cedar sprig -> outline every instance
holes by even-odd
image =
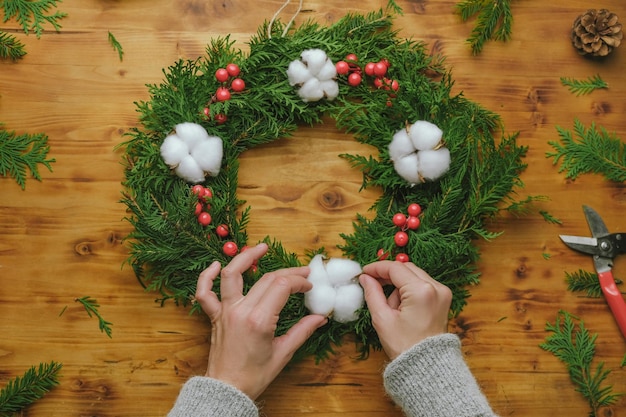
[[[561,84],[567,87],[569,91],[573,93],[577,96],[589,94],[597,89],[608,88],[608,84],[601,78],[599,74],[594,75],[585,80],[581,80],[565,77],[560,77]]]
[[[597,274],[580,269],[579,270],[571,273],[566,272],[566,282],[570,291],[575,292],[583,292],[589,297],[596,298],[603,297],[603,293]],[[622,284],[622,280],[615,279],[616,284],[618,285]]]
[[[546,157],[552,158],[555,165],[562,162],[558,172],[566,172],[566,178],[576,179],[580,174],[592,173],[601,174],[611,181],[620,182],[626,181],[626,146],[615,133],[610,133],[602,126],[597,127],[593,121],[588,129],[580,120],[576,119],[574,125],[573,133],[559,126],[556,127],[561,140],[547,142],[554,148],[556,152],[547,152]]]
[[[0,31],[0,58],[6,59],[10,59],[16,61],[26,55],[26,52],[24,48],[24,44],[22,43],[14,36],[5,32]]]
[[[105,320],[98,310],[100,306],[96,299],[94,299],[89,296],[85,296],[80,298],[76,298],[74,302],[78,302],[83,305],[89,317],[95,316],[98,320],[99,327],[100,331],[106,334],[110,338],[112,338],[112,323]]]
[[[519,180],[526,148],[516,144],[517,134],[505,135],[498,116],[452,91],[453,79],[440,58],[432,57],[423,43],[399,39],[392,27],[392,18],[383,10],[364,15],[350,14],[328,28],[311,22],[289,29],[287,36],[281,36],[285,26],[275,21],[269,32],[266,24],[251,38],[247,56],[235,48],[229,37],[213,39],[206,48],[206,56],[193,60],[180,60],[164,71],[164,81],[148,87],[150,100],[137,103],[142,129],[131,129],[124,147],[126,162],[124,202],[128,209],[127,219],[134,228],[126,240],[131,252],[128,261],[143,286],[160,294],[158,301],[186,305],[193,303],[198,274],[216,259],[225,266],[231,259],[222,252],[223,241],[212,232],[213,224],[227,223],[231,235],[227,238],[241,247],[249,244],[245,226],[254,210],[237,198],[239,157],[246,150],[292,135],[299,126],[319,123],[326,114],[335,119],[337,127],[374,149],[372,156],[341,155],[363,174],[363,187],[380,187],[384,195],[372,205],[373,219],[357,213],[353,233],[342,234],[346,244],[340,246],[346,256],[364,265],[376,259],[378,248],[394,248],[392,214],[405,210],[409,202],[419,202],[424,209],[421,230],[410,239],[410,256],[435,277],[454,289],[453,312],[460,312],[469,296],[468,287],[478,282],[476,237],[495,238],[500,232],[487,230],[484,219],[497,215],[502,200],[512,202],[512,190],[522,185]],[[302,102],[284,74],[289,64],[308,48],[322,48],[334,62],[354,52],[361,62],[393,59],[390,75],[402,82],[392,107],[387,106],[388,92],[370,89],[365,83],[355,88],[339,82],[340,94],[336,101]],[[181,121],[197,122],[224,141],[224,158],[219,176],[208,178],[203,185],[212,188],[212,225],[202,228],[194,217],[192,187],[172,173],[160,157],[159,148],[166,135]],[[388,145],[393,132],[418,119],[429,119],[446,131],[446,144],[454,156],[450,172],[439,181],[412,187],[400,179],[389,160]],[[342,324],[331,321],[307,340],[295,357],[313,355],[319,359],[329,354],[346,333],[355,332],[366,357],[368,350],[381,348],[366,309],[357,322]],[[210,103],[209,118],[203,112],[218,85],[214,71],[230,62],[239,64],[247,89],[224,103]],[[248,271],[244,274],[244,292],[265,272],[299,264],[303,260],[269,237],[264,238],[271,248],[258,263],[258,272]],[[305,313],[301,295],[293,295],[281,315],[276,334],[283,334]],[[214,123],[214,114],[225,113],[229,120],[223,124]],[[219,294],[219,277],[213,288]],[[195,303],[191,311],[200,311]]]
[[[604,363],[600,363],[593,369],[592,364],[595,354],[595,345],[597,334],[591,335],[584,325],[583,321],[564,311],[559,311],[554,324],[546,323],[546,330],[551,333],[539,347],[552,353],[565,364],[571,380],[577,386],[576,391],[580,392],[588,402],[591,409],[590,416],[596,417],[600,408],[614,404],[623,394],[619,393],[614,393],[611,385],[603,385],[611,371],[604,368]],[[574,321],[578,320],[578,328]]]
[[[118,55],[120,62],[122,62],[124,53],[122,45],[110,31],[108,31],[108,40],[111,45],[113,48],[118,54]]]
[[[47,142],[48,138],[44,133],[19,135],[12,131],[3,130],[0,124],[0,176],[12,176],[24,190],[28,173],[34,178],[40,181],[41,177],[39,171],[39,166],[42,165],[52,172],[51,165],[56,159],[48,159],[47,156],[50,148]]]
[[[53,388],[59,384],[58,376],[63,364],[52,361],[48,363],[42,363],[37,367],[33,366],[29,369],[21,376],[9,381],[5,387],[0,390],[0,416],[11,416],[40,399]]]
[[[4,23],[13,18],[21,25],[25,33],[34,32],[38,39],[43,33],[44,29],[43,24],[51,24],[55,30],[59,31],[61,27],[59,20],[67,16],[67,14],[59,11],[52,13],[52,9],[57,7],[57,4],[62,0],[3,0],[0,5],[4,10]]]
[[[511,9],[511,4],[512,0],[463,0],[456,4],[456,11],[460,14],[461,18],[464,22],[476,16],[475,25],[467,41],[470,44],[473,54],[479,54],[482,50],[486,42],[490,40],[503,41],[508,41],[511,37],[513,21],[513,17]]]

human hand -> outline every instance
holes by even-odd
[[[235,256],[229,264],[221,270],[221,302],[212,290],[214,281],[220,273],[220,264],[216,261],[199,275],[196,298],[211,321],[211,344],[206,376],[217,379],[234,386],[254,400],[261,394],[287,364],[295,352],[317,328],[326,323],[326,318],[318,315],[309,315],[304,317],[285,334],[279,337],[274,336],[279,315],[291,294],[310,290],[313,286],[305,279],[309,271],[308,267],[290,268],[275,271],[263,275],[244,296],[242,275],[254,262],[265,254],[268,248],[266,244],[259,244]]]
[[[392,360],[425,338],[445,333],[447,329],[448,316],[452,298],[452,293],[450,289],[432,278],[424,271],[413,264],[389,261],[379,261],[365,266],[359,280],[364,289],[364,296],[372,318],[372,324],[378,335],[384,350]],[[383,285],[391,284],[396,287],[387,299],[384,293]]]

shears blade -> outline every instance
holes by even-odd
[[[592,208],[583,204],[583,210],[590,229],[594,238],[600,238],[609,235],[609,231],[604,222],[598,213]]]
[[[559,235],[560,239],[570,248],[583,253],[592,255],[596,255],[598,252],[598,242],[597,238],[593,237],[586,237],[566,235]]]

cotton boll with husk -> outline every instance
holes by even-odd
[[[326,270],[329,282],[332,286],[338,287],[350,284],[362,271],[360,264],[350,259],[336,258],[331,258],[326,264]]]
[[[175,173],[180,177],[191,183],[195,184],[204,181],[205,177],[204,171],[200,167],[196,161],[191,155],[186,155],[188,156],[184,157],[175,169]]]
[[[336,299],[333,314],[333,319],[341,323],[345,323],[353,321],[358,318],[358,310],[363,306],[364,294],[362,287],[355,283],[353,284],[345,285],[338,288],[336,292]]]
[[[405,156],[415,152],[415,148],[408,134],[407,130],[403,128],[394,134],[388,148],[390,157],[393,161],[397,160]]]
[[[404,179],[412,185],[418,184],[423,182],[419,174],[419,162],[417,153],[412,153],[393,161],[395,171],[399,174],[398,175]]]
[[[171,168],[175,168],[185,157],[189,155],[189,148],[187,144],[179,137],[175,134],[167,136],[164,140],[160,148],[160,152],[161,156],[166,164]]]
[[[291,86],[300,85],[304,83],[312,77],[311,73],[305,64],[302,61],[296,60],[290,63],[287,70],[288,79]]]
[[[330,316],[335,308],[336,298],[336,290],[332,286],[319,283],[314,283],[312,289],[308,291],[304,294],[304,303],[306,308],[312,313],[322,315],[326,317]]]
[[[428,180],[434,180],[440,177],[448,171],[451,161],[449,149],[443,147],[436,150],[424,150],[417,153],[419,172],[422,177]]]
[[[309,264],[310,273],[307,279],[314,287],[304,294],[305,307],[312,313],[331,317],[335,320],[343,323],[355,320],[357,316],[357,311],[363,306],[363,290],[355,279],[362,271],[361,267],[356,261],[338,258],[331,258],[328,262],[324,262],[323,256],[319,254],[314,256]]]
[[[209,138],[207,131],[200,125],[195,123],[187,122],[176,124],[175,129],[177,136],[183,140],[188,146],[190,150],[194,148],[197,144],[202,142]]]
[[[214,136],[209,136],[207,139],[197,144],[190,153],[202,170],[212,176],[218,176],[221,167],[221,163],[223,155],[223,144],[221,138]]]
[[[443,134],[442,130],[437,126],[429,121],[419,120],[414,123],[410,126],[408,134],[416,150],[420,151],[425,150],[434,149],[441,141]]]
[[[328,59],[326,54],[323,50],[319,49],[310,49],[302,51],[301,56],[302,62],[305,63],[308,69],[312,74],[316,76],[318,75]]]

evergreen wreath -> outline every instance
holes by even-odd
[[[338,246],[346,257],[362,265],[401,253],[452,289],[454,296],[450,314],[458,314],[467,302],[468,287],[478,283],[476,238],[494,239],[499,233],[487,230],[485,222],[513,201],[514,189],[522,186],[520,175],[526,148],[516,143],[517,134],[505,135],[498,115],[465,98],[462,94],[452,94],[453,80],[440,57],[429,56],[423,43],[398,37],[392,27],[393,13],[399,12],[391,1],[389,8],[365,15],[349,14],[328,28],[309,21],[293,29],[277,20],[263,24],[249,42],[249,53],[236,49],[229,36],[211,40],[204,57],[193,60],[180,60],[165,70],[162,84],[148,86],[151,99],[137,103],[142,128],[131,129],[124,147],[126,169],[122,202],[128,207],[127,219],[134,229],[127,238],[130,254],[128,261],[144,288],[160,293],[160,303],[172,300],[177,305],[192,306],[192,312],[200,309],[193,301],[198,274],[215,259],[225,265],[239,250],[249,244],[245,228],[254,210],[237,197],[239,157],[244,151],[293,134],[300,125],[315,125],[328,115],[336,121],[336,127],[378,150],[377,155],[339,155],[363,174],[362,188],[379,187],[381,195],[371,208],[373,219],[357,213],[353,232],[340,234],[346,243]],[[451,161],[446,173],[437,179],[416,184],[402,178],[393,167],[389,146],[393,136],[420,119],[440,127]],[[189,127],[191,122],[205,128],[207,140],[223,142],[223,160],[211,170],[207,179],[197,178],[190,183],[176,175],[161,155],[161,146],[177,127]],[[367,308],[362,307],[356,320],[344,323],[333,320],[317,331],[300,350],[295,358],[312,355],[319,359],[328,355],[345,334],[353,334],[364,358],[371,350],[381,348]],[[325,91],[317,101],[302,93],[286,73],[289,66],[312,50],[322,50],[337,67],[337,91]],[[264,272],[299,265],[325,250],[317,247],[302,255],[289,252],[281,243],[268,236],[269,251],[244,277],[246,292]],[[279,319],[277,334],[283,334],[307,312],[302,293],[290,297]],[[419,228],[415,229],[394,223],[394,214],[406,213],[411,203],[420,205]],[[385,77],[376,76],[365,64],[384,62],[387,69]],[[396,232],[405,232],[405,241],[396,244]],[[219,282],[214,289],[219,294]]]

